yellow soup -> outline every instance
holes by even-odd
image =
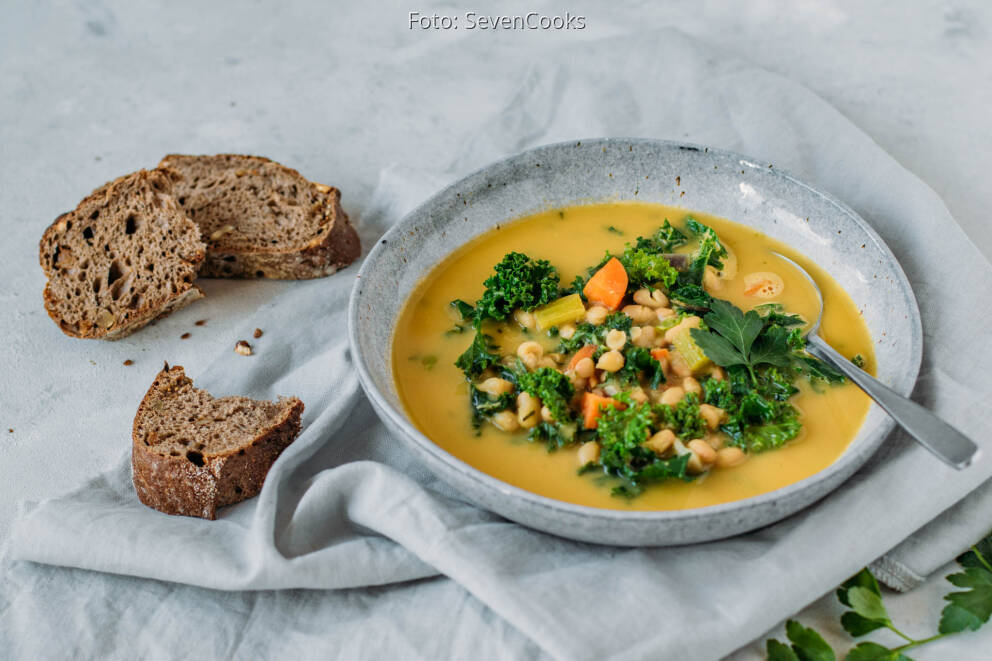
[[[597,508],[649,510],[687,509],[735,501],[778,489],[813,475],[836,460],[856,434],[868,411],[869,399],[854,385],[820,386],[815,392],[802,377],[795,383],[801,390],[790,401],[801,413],[802,433],[782,448],[750,455],[739,467],[709,471],[691,482],[672,480],[652,485],[633,500],[612,495],[600,472],[579,474],[576,445],[549,452],[542,443],[527,442],[525,431],[508,434],[485,423],[478,434],[472,427],[468,382],[454,363],[472,340],[471,328],[463,334],[447,333],[457,321],[449,305],[453,298],[473,302],[484,293],[483,282],[506,253],[515,251],[550,261],[559,271],[563,285],[602,259],[604,252],[619,253],[639,236],[652,235],[667,219],[679,227],[688,213],[685,209],[652,204],[617,202],[547,211],[503,225],[463,247],[438,265],[416,288],[399,316],[392,347],[393,368],[399,395],[413,423],[440,447],[476,468],[507,483],[550,498]],[[828,274],[787,246],[746,226],[694,211],[691,216],[714,229],[730,253],[719,290],[710,293],[747,310],[770,300],[757,298],[749,274],[771,271],[780,275],[785,286],[772,301],[782,303],[788,311],[812,320],[816,313],[815,294],[800,274],[772,254],[777,251],[795,260],[811,273],[823,292],[825,307],[821,336],[845,356],[862,355],[870,372],[874,365],[872,343],[866,326],[854,302]],[[511,353],[524,336],[510,329],[495,336],[503,351]],[[550,350],[557,341],[533,335]]]

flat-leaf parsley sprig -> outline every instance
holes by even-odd
[[[943,598],[950,603],[943,608],[937,634],[922,638],[913,638],[896,627],[889,616],[877,581],[868,569],[864,569],[841,586],[837,591],[838,600],[850,609],[841,614],[841,625],[853,637],[861,637],[879,629],[887,629],[906,641],[894,647],[889,647],[873,641],[861,641],[846,654],[845,661],[913,661],[904,652],[947,636],[969,630],[975,631],[988,622],[992,613],[992,532],[981,541],[956,559],[963,571],[947,576],[947,580],[955,586],[966,590],[950,592]],[[819,633],[790,619],[786,625],[786,635],[790,645],[771,638],[766,644],[768,661],[836,661],[836,654]]]

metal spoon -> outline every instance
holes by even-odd
[[[793,260],[778,253],[772,253],[796,268],[809,282],[815,291],[819,306],[816,318],[806,336],[808,353],[826,362],[841,372],[857,385],[885,410],[894,421],[930,452],[949,465],[959,470],[968,466],[977,456],[978,448],[974,442],[933,413],[889,388],[852,363],[817,335],[823,310],[823,299],[819,288],[809,273]]]

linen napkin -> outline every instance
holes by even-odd
[[[920,301],[925,333],[924,366],[915,397],[983,444],[987,455],[966,471],[954,472],[896,432],[867,467],[825,500],[775,525],[733,539],[678,548],[620,549],[571,542],[524,528],[473,507],[419,466],[375,418],[353,375],[343,316],[354,270],[327,279],[294,284],[285,294],[245,316],[244,329],[266,328],[250,362],[229,352],[190,375],[215,394],[298,395],[306,404],[303,433],[273,468],[260,497],[226,510],[217,522],[165,516],[141,506],[134,497],[126,454],[116,467],[66,496],[26,506],[13,531],[0,603],[0,641],[16,652],[80,651],[111,656],[192,654],[194,622],[209,622],[216,656],[316,656],[330,649],[371,655],[505,658],[546,654],[558,659],[720,658],[790,615],[922,528],[879,564],[891,584],[907,588],[992,527],[989,486],[954,507],[992,475],[985,430],[991,422],[992,385],[963,379],[960,356],[969,355],[968,374],[988,373],[992,359],[985,350],[992,298],[987,288],[992,269],[959,229],[937,196],[823,101],[796,83],[710,51],[673,29],[549,50],[536,64],[520,63],[520,86],[501,112],[481,122],[449,164],[430,177],[420,167],[386,169],[359,226],[367,244],[442,183],[506,154],[540,143],[608,134],[683,139],[733,149],[790,171],[849,202],[885,237],[905,269]],[[75,640],[65,634],[79,623],[120,619],[122,634]],[[62,611],[43,604],[67,586],[81,595]],[[117,577],[31,565],[23,561],[113,573]],[[443,48],[424,58],[451,57]],[[29,624],[36,635],[14,635]]]

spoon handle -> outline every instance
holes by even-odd
[[[807,350],[813,355],[825,361],[843,373],[874,400],[907,432],[919,443],[947,464],[959,470],[968,466],[976,456],[978,449],[974,442],[933,413],[889,388],[850,362],[817,335],[811,333],[807,338]]]

